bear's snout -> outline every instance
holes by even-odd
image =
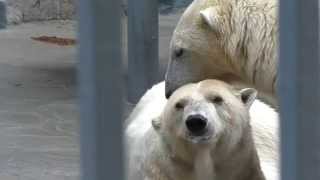
[[[169,99],[173,92],[169,90],[166,88],[165,96],[168,100]]]
[[[206,132],[208,121],[208,119],[202,115],[198,114],[194,115],[192,115],[188,116],[185,122],[187,128],[190,133],[195,136],[201,136],[205,134]]]

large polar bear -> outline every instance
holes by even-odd
[[[160,116],[152,119],[144,119],[144,122],[134,122],[141,120],[135,119],[129,126],[127,131],[128,155],[129,161],[128,180],[266,180],[260,168],[260,163],[253,139],[250,122],[249,110],[257,94],[255,90],[248,88],[240,90],[236,90],[231,86],[221,81],[213,80],[205,80],[198,83],[185,85],[175,91],[166,104],[163,111]],[[147,125],[144,129],[137,128],[136,123]],[[137,131],[141,132],[138,136],[134,133]]]
[[[277,107],[276,95],[277,71],[278,21],[277,14],[278,4],[277,0],[194,0],[183,14],[173,34],[171,45],[171,56],[166,75],[166,90],[167,98],[176,89],[184,84],[212,78],[216,79],[220,79],[227,82],[236,80],[251,86],[259,90],[259,94],[263,94],[268,102]]]
[[[254,141],[260,160],[262,170],[267,180],[278,180],[279,176],[278,137],[278,115],[272,108],[256,99],[250,109],[251,124],[252,128]],[[160,116],[167,102],[164,92],[165,90],[165,84],[163,82],[156,85],[146,92],[146,93],[140,100],[126,121],[127,127],[125,132],[127,142],[129,142],[130,146],[126,148],[130,152],[130,156],[134,155],[137,159],[130,161],[134,163],[129,164],[129,169],[134,167],[138,168],[139,158],[143,158],[148,153],[139,147],[135,147],[146,135],[151,128],[151,120]],[[143,148],[148,149],[148,144]],[[234,171],[230,168],[230,172]],[[135,169],[134,172],[140,169]]]

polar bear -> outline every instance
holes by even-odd
[[[129,158],[128,171],[128,179],[133,180],[149,179],[140,177],[147,171],[148,173],[156,173],[164,166],[150,166],[148,159],[152,153],[164,153],[157,151],[163,147],[156,147],[154,143],[160,140],[161,134],[165,133],[164,124],[167,122],[161,122],[168,120],[170,113],[176,114],[169,109],[173,107],[172,104],[182,97],[195,98],[196,101],[219,90],[223,98],[227,97],[236,101],[239,106],[239,101],[229,88],[225,88],[229,86],[220,81],[204,81],[198,84],[189,85],[178,92],[175,92],[173,97],[171,97],[168,104],[164,94],[165,86],[164,82],[158,84],[153,87],[142,97],[137,105],[126,121],[127,125],[125,132],[126,142],[130,145],[127,147]],[[238,120],[246,125],[248,118],[247,112],[251,103],[253,103],[250,109],[250,115],[251,119],[250,124],[252,128],[252,132],[254,144],[249,146],[255,146],[257,151],[263,173],[267,180],[279,180],[278,153],[278,114],[271,108],[258,100],[253,101],[254,94],[253,91],[242,91],[244,95],[250,95],[251,98],[244,98],[246,105],[241,106],[246,120]],[[208,176],[219,175],[215,172],[207,170],[214,159],[209,161],[205,154],[209,152],[202,148],[204,156],[196,156],[197,161],[193,161],[194,165],[200,162],[198,173],[204,176]],[[192,107],[197,111],[208,111],[209,108],[213,111],[217,111],[216,108],[208,103],[198,108]],[[196,179],[190,170],[182,179]],[[235,124],[236,127],[225,126],[216,124],[216,128],[220,127],[225,130],[229,128],[237,129],[239,124]],[[250,137],[250,128],[249,129],[235,130],[241,132],[242,136],[246,133]],[[154,130],[151,124],[151,119],[159,119],[160,124],[155,120],[153,124],[158,130]],[[178,137],[164,137],[165,142],[170,142],[170,138],[175,139]],[[240,139],[230,139],[230,144],[234,144]],[[170,168],[164,170],[171,176],[173,176],[172,171],[167,172]],[[231,166],[228,171],[231,175],[234,170]],[[213,152],[212,157],[221,156]],[[184,157],[184,152],[178,152]],[[197,143],[197,139],[194,139],[195,143]],[[231,108],[232,111],[237,108]],[[239,167],[244,166],[242,163]],[[181,170],[173,170],[179,172]],[[229,178],[221,178],[226,180]],[[251,155],[254,156],[254,151]],[[258,168],[258,165],[253,166]],[[245,166],[249,168],[251,166]],[[150,169],[144,169],[152,167]],[[178,179],[180,178],[171,178]]]
[[[257,89],[264,99],[273,106],[277,107],[276,95],[277,73],[278,20],[277,15],[278,7],[277,0],[194,0],[189,6],[183,14],[178,23],[172,37],[170,50],[171,54],[166,74],[166,96],[169,97],[175,89],[187,83],[213,78],[214,79],[220,79],[226,82],[237,80],[243,83],[247,86],[252,86]]]

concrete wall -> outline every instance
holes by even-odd
[[[60,19],[70,19],[74,18],[76,10],[76,6],[75,4],[76,0],[6,0],[8,5],[7,16],[9,23],[17,23],[29,21],[45,20]]]
[[[45,20],[62,19],[73,19],[76,14],[76,4],[77,0],[0,0],[1,1],[6,1],[8,5],[7,10],[7,18],[9,24],[17,24],[22,22],[33,21]],[[187,6],[192,0],[159,0],[159,6],[160,14],[164,13],[164,14],[172,12],[176,9]],[[120,0],[122,1],[124,13],[126,14],[126,10],[127,0]]]

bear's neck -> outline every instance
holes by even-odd
[[[229,55],[234,68],[233,71],[244,80],[253,85],[259,90],[264,92],[266,94],[271,94],[273,97],[276,93],[277,73],[278,60],[277,59],[278,32],[277,7],[277,1],[272,0],[268,1],[256,1],[250,0],[246,1],[239,1],[224,5],[229,7],[221,9],[228,9],[224,13],[225,23],[222,25],[225,30],[223,36],[222,44]]]
[[[216,179],[235,180],[266,180],[261,170],[260,161],[256,149],[252,136],[251,130],[249,129],[244,131],[246,133],[242,137],[240,141],[232,148],[222,142],[221,146],[219,145],[217,149],[212,153],[215,170]]]
[[[182,143],[173,147],[167,144],[163,144],[164,153],[169,155],[170,162],[174,168],[170,174],[177,179],[181,176],[178,172],[191,172],[192,179],[201,180],[210,180],[214,179],[219,180],[221,179],[226,180],[265,180],[265,179],[260,167],[260,163],[254,143],[252,137],[251,130],[246,130],[244,135],[241,139],[238,144],[231,149],[227,149],[231,147],[223,142],[213,149],[206,147],[204,149],[191,147],[188,143]]]

